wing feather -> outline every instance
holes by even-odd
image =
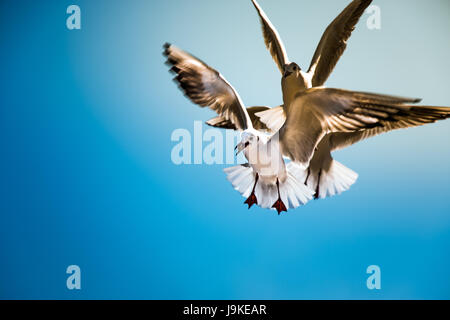
[[[380,126],[367,130],[352,132],[338,132],[330,134],[330,144],[331,152],[345,148],[363,140],[373,137],[380,134],[395,130],[420,126],[442,120],[450,117],[450,108],[435,107],[429,106],[413,106],[403,105],[400,111],[389,120],[380,120]],[[396,108],[387,106],[390,110],[394,110]]]
[[[284,71],[284,65],[290,63],[283,43],[275,27],[274,27],[265,13],[259,5],[256,0],[251,0],[256,9],[260,18],[264,40],[266,46],[277,65],[282,75]]]
[[[270,132],[271,131],[260,119],[256,114],[270,109],[269,107],[263,106],[259,106],[255,107],[250,107],[246,109],[249,115],[254,129],[262,131],[266,131]],[[222,116],[218,116],[211,119],[206,122],[209,126],[220,128],[237,130],[236,126],[229,120],[227,120]]]
[[[350,3],[330,25],[326,29],[317,47],[309,67],[308,73],[310,73],[312,77],[312,86],[314,87],[323,85],[330,75],[347,46],[347,41],[349,38],[361,16],[373,0],[355,0]]]
[[[219,116],[232,123],[238,130],[245,130],[252,125],[248,114],[243,104],[239,95],[227,80],[218,72],[200,60],[178,48],[169,44],[165,44],[163,53],[167,58],[167,64],[171,67],[171,71],[176,74],[174,80],[187,97],[194,103],[202,107],[208,107],[217,112]]]
[[[413,103],[419,100],[414,99],[334,89],[324,88],[313,88],[298,94],[292,106],[287,113],[287,117],[284,125],[280,131],[280,139],[284,154],[293,160],[307,166],[320,140],[327,134],[333,134],[334,148],[341,148],[371,136],[391,130],[430,123],[450,117],[450,108],[440,107],[417,106],[405,103]]]

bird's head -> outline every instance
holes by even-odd
[[[241,139],[240,143],[237,144],[235,148],[236,152],[236,155],[240,153],[242,151],[246,149],[250,146],[256,145],[260,139],[259,135],[258,135],[251,131],[247,130],[241,134]]]
[[[285,65],[284,67],[283,78],[293,77],[297,77],[301,76],[300,71],[301,73],[301,68],[295,62],[291,62],[291,63]]]
[[[302,92],[311,87],[308,74],[303,72],[299,66],[294,62],[285,65],[283,75],[281,82],[283,95],[283,101],[285,105],[289,105],[292,100],[298,92]]]

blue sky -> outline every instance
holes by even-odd
[[[312,203],[282,216],[257,208],[247,210],[240,195],[230,186],[223,172],[224,165],[174,165],[170,158],[172,148],[171,133],[178,128],[192,129],[194,121],[211,119],[213,112],[195,107],[175,88],[161,54],[163,43],[170,42],[190,52],[219,70],[237,89],[246,105],[277,105],[281,104],[280,76],[263,43],[258,18],[250,1],[80,1],[83,29],[68,31],[65,24],[67,3],[59,1],[1,1],[0,15],[2,50],[1,54],[0,141],[2,152],[0,171],[0,299],[52,299],[450,299],[450,251],[450,204],[448,200],[450,172],[449,122],[443,122],[423,127],[394,132],[362,142],[335,154],[336,159],[359,173],[359,180],[349,191],[337,197]],[[364,15],[326,86],[423,98],[423,104],[449,106],[449,1],[377,1],[373,2],[381,8],[381,30],[368,30]],[[306,69],[324,28],[350,1],[260,0],[261,5],[277,27],[291,59]],[[67,291],[65,269],[74,263],[82,269],[82,290]],[[368,290],[366,268],[373,264],[381,266],[382,290]]]

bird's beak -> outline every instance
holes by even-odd
[[[240,143],[236,145],[235,149],[236,153],[236,156],[241,152],[248,146],[248,142],[245,143],[241,142]]]
[[[292,72],[288,70],[289,66],[289,64],[285,64],[283,67],[283,76],[284,78],[288,77],[291,73],[292,75]]]

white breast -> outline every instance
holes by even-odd
[[[281,154],[278,139],[271,140],[268,143],[260,142],[248,146],[244,152],[246,157],[253,169],[259,176],[262,181],[267,184],[275,184],[277,177],[282,183],[286,178],[286,169],[284,161]]]

